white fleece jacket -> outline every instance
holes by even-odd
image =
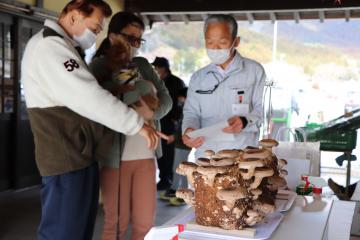
[[[31,38],[26,47],[22,63],[22,74],[21,78],[24,86],[26,103],[28,108],[46,108],[62,106],[68,108],[82,116],[106,126],[118,132],[121,132],[127,135],[133,135],[139,132],[143,124],[143,119],[133,110],[129,108],[110,93],[99,86],[94,76],[90,73],[86,64],[75,49],[77,43],[71,39],[57,23],[46,19],[45,25],[60,34],[63,38],[56,36],[43,37],[43,30],[38,33]]]

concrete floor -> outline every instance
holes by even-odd
[[[39,187],[34,187],[32,188],[15,192],[8,192],[0,193],[0,240],[31,240],[36,239],[36,231],[40,218],[41,209],[40,208]],[[186,206],[176,207],[167,204],[169,203],[158,200],[157,205],[157,214],[155,224],[156,226],[161,225],[183,210],[187,208]],[[93,240],[101,239],[101,235],[103,224],[103,212],[100,206],[98,213],[94,234]],[[129,230],[126,239],[129,239],[130,232]]]
[[[40,218],[40,207],[39,186],[28,189],[17,191],[0,192],[0,240],[31,240],[36,239],[36,231]],[[331,177],[340,184],[345,184],[345,168],[346,164],[342,167],[337,166],[334,160],[340,153],[323,152],[321,158],[322,172],[321,176],[326,180]],[[187,206],[177,207],[170,206],[165,202],[157,200],[157,214],[155,224],[157,226],[161,225],[183,210],[187,208]],[[94,240],[100,239],[103,225],[103,212],[100,206],[98,213],[94,234]],[[351,183],[356,182],[360,180],[360,160],[353,162],[351,176],[352,174]],[[325,187],[324,193],[332,194],[331,190]],[[353,153],[360,157],[360,148]],[[126,240],[129,239],[130,232],[128,232]],[[350,238],[353,240],[358,240],[359,238]]]

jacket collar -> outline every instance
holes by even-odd
[[[77,42],[72,39],[58,23],[52,20],[46,19],[44,23],[44,26],[48,27],[52,29],[69,41],[74,47],[78,47],[80,45]]]

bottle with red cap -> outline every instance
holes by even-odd
[[[309,195],[311,194],[313,185],[309,182],[308,177],[309,176],[304,174],[302,175],[301,176],[301,180],[299,184],[296,188],[296,193],[299,195]]]
[[[312,193],[312,195],[314,200],[321,200],[322,196],[322,187],[320,187],[314,186],[312,190],[313,195]]]

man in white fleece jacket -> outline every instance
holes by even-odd
[[[127,135],[132,135],[138,133],[147,139],[149,148],[155,149],[158,139],[156,131],[144,123],[142,118],[134,111],[118,100],[100,86],[89,71],[83,59],[83,51],[94,44],[96,36],[102,29],[104,18],[110,16],[112,12],[108,4],[100,0],[73,0],[66,5],[61,14],[58,23],[46,19],[44,27],[41,31],[31,38],[26,47],[22,64],[22,78],[31,126],[34,135],[36,160],[42,179],[43,186],[41,190],[42,210],[41,220],[38,232],[38,239],[85,240],[92,239],[98,201],[98,166],[94,159],[94,151],[99,139],[103,136],[104,126]]]

